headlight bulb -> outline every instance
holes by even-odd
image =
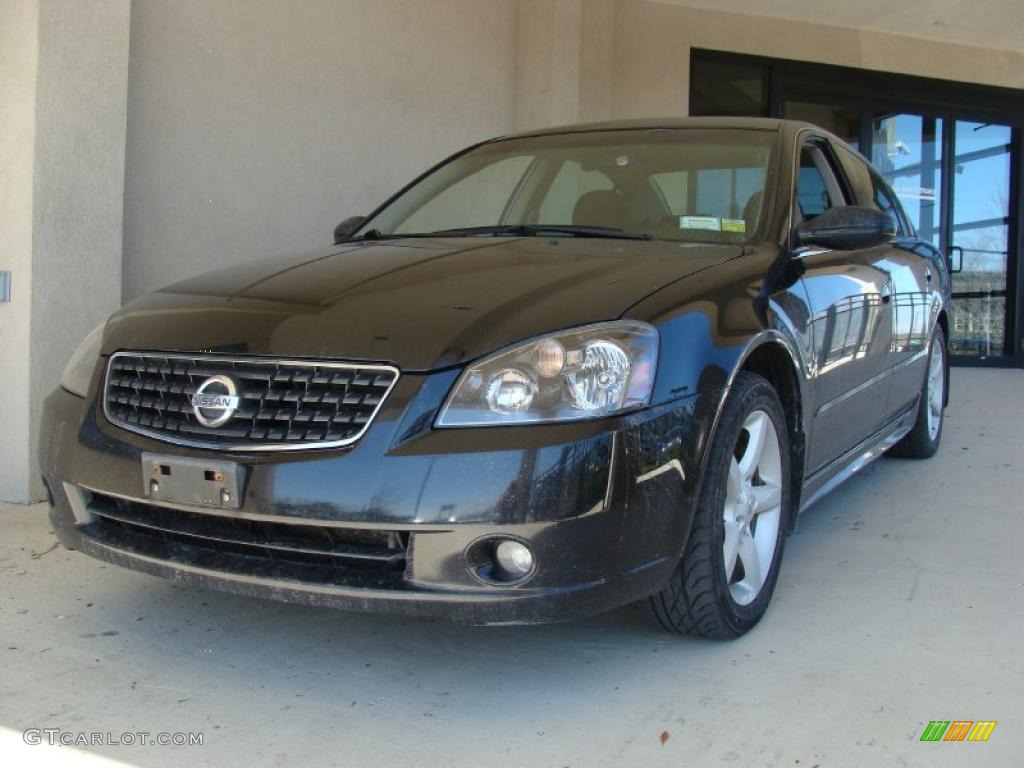
[[[487,386],[486,398],[489,408],[496,413],[509,414],[520,412],[529,409],[536,394],[536,386],[531,378],[521,371],[516,369],[505,369],[497,372],[490,379]]]
[[[622,399],[624,389],[628,381],[631,365],[629,355],[617,344],[607,340],[598,339],[587,343],[583,349],[583,359],[579,366],[566,376],[570,392],[577,407],[585,411],[594,411],[618,406]]]
[[[562,344],[554,339],[545,339],[537,344],[534,350],[534,367],[540,377],[545,378],[553,378],[563,371],[566,360],[566,351]]]

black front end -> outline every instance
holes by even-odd
[[[67,546],[114,563],[195,586],[322,606],[443,617],[471,624],[528,623],[563,620],[620,606],[659,591],[677,566],[691,523],[700,473],[700,457],[714,409],[712,394],[693,395],[624,415],[574,423],[450,429],[435,429],[436,416],[460,369],[408,374],[388,365],[203,352],[153,353],[128,351],[102,358],[85,399],[59,388],[47,399],[42,429],[41,466],[52,503],[51,518],[59,539]],[[504,572],[496,552],[503,541],[527,548],[533,565],[521,575]],[[240,417],[224,425],[215,425],[221,403],[231,403]],[[204,385],[221,375],[230,378],[233,389]]]

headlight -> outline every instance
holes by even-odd
[[[105,323],[92,330],[75,352],[62,373],[60,385],[69,392],[84,398],[86,396],[94,369],[101,350],[102,335]]]
[[[458,379],[436,422],[438,427],[478,426],[577,420],[604,416],[648,405],[657,364],[658,333],[651,325],[636,321],[616,321],[586,326],[541,337],[499,352],[468,367]]]

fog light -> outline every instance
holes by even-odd
[[[515,579],[524,577],[532,571],[534,566],[534,558],[528,547],[519,542],[511,540],[503,540],[495,547],[495,558],[499,566],[510,578]]]

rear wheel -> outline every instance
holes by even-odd
[[[670,631],[716,638],[736,637],[751,629],[765,613],[777,579],[790,508],[789,443],[785,417],[775,391],[764,378],[742,371],[736,378],[723,408],[709,455],[695,518],[684,556],[666,588],[649,599],[649,608],[663,626]]]
[[[936,453],[941,439],[944,415],[947,380],[946,344],[943,329],[937,325],[934,332],[929,352],[928,367],[919,402],[916,420],[912,430],[898,442],[889,452],[893,456],[907,458],[929,458]]]

